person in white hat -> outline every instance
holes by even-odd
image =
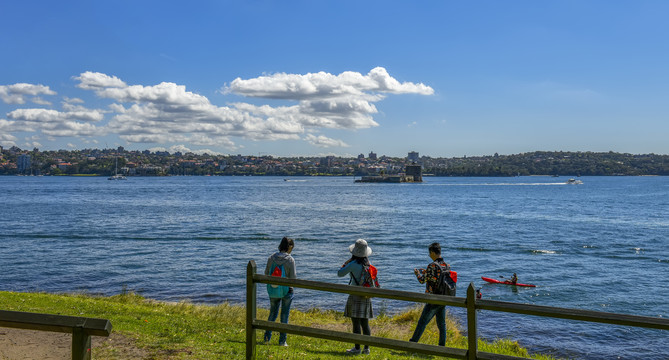
[[[363,272],[365,267],[369,268],[370,264],[368,257],[372,254],[372,250],[364,239],[359,239],[352,245],[348,247],[352,257],[345,262],[338,272],[338,277],[350,276],[349,285],[362,286],[363,280]],[[369,319],[373,317],[373,310],[370,298],[354,295],[349,295],[344,312],[344,316],[351,318],[353,327],[353,333],[358,334],[371,335],[371,331],[369,325]],[[355,344],[354,348],[347,350],[348,354],[369,354],[370,352],[368,344],[361,351],[360,344]]]

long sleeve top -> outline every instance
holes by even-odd
[[[276,252],[268,258],[266,268],[264,274],[266,275],[270,275],[273,268],[273,264],[279,266],[283,265],[286,278],[296,278],[296,271],[295,262],[292,256],[285,252]],[[290,287],[291,291],[294,288]]]
[[[420,272],[416,275],[418,280],[422,284],[426,284],[426,293],[434,294],[434,289],[437,287],[441,271],[448,271],[451,267],[446,263],[444,262],[443,258],[438,258],[428,265],[424,272]]]
[[[349,280],[349,285],[354,285],[361,286],[362,274],[363,270],[363,266],[356,261],[349,261],[340,268],[337,273],[339,277],[343,277],[348,274],[351,278]]]

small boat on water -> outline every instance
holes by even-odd
[[[577,180],[573,178],[571,178],[565,182],[567,183],[565,184],[582,184],[584,183],[580,180]]]
[[[126,180],[128,179],[124,176],[120,174],[118,174],[118,156],[116,159],[115,174],[109,177],[108,180]]]
[[[481,279],[489,283],[491,283],[509,285],[524,287],[535,287],[537,286],[532,284],[512,283],[514,282],[508,280],[504,281],[501,281],[496,279],[485,277],[482,276]]]

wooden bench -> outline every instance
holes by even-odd
[[[11,311],[0,310],[0,327],[18,328],[23,329],[67,333],[72,333],[72,360],[79,360],[91,359],[91,336],[109,336],[111,332],[112,326],[110,320],[92,318],[58,315]]]

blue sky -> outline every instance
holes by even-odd
[[[434,1],[422,2],[388,1],[21,1],[0,2],[0,145],[43,150],[117,147],[236,154],[289,156],[330,154],[348,156],[373,151],[380,155],[405,156],[408,150],[431,156],[510,154],[539,150],[596,151],[669,154],[669,26],[667,1]]]

